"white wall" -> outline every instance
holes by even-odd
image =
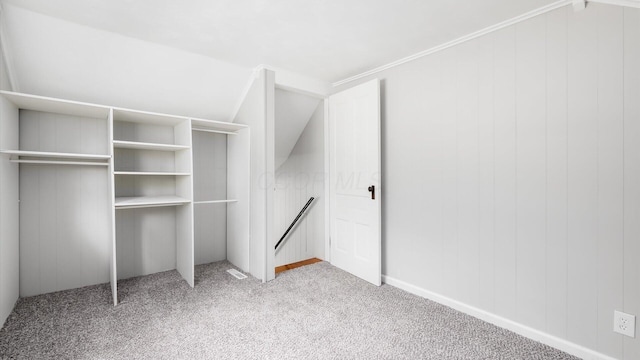
[[[321,100],[293,148],[287,160],[276,170],[275,203],[275,240],[278,241],[302,208],[311,196],[315,198],[306,215],[288,235],[276,252],[275,265],[278,266],[316,257],[324,260],[325,243],[324,206],[324,104]]]
[[[383,180],[386,188],[383,206],[383,272],[389,279],[399,281],[602,353],[621,359],[640,359],[640,336],[633,339],[612,332],[614,308],[640,316],[640,90],[640,10],[590,3],[585,11],[575,13],[566,7],[375,75],[382,79]]]
[[[249,267],[249,272],[254,276],[264,281],[275,278],[273,261],[274,257],[267,249],[273,242],[273,211],[274,157],[274,95],[275,89],[274,72],[262,69],[256,72],[255,77],[233,122],[248,125],[251,131],[250,146],[250,218]]]
[[[0,204],[0,253],[0,328],[12,310],[19,296],[19,216],[18,195],[19,169],[18,165],[9,162],[9,157],[0,155],[0,196],[3,200]],[[0,149],[18,149],[18,110],[5,99],[0,99]],[[4,54],[0,50],[0,89],[5,90],[11,90],[5,64]]]

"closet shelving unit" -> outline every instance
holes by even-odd
[[[127,277],[177,269],[190,286],[194,286],[194,259],[192,187],[191,132],[190,118],[122,109],[113,109],[113,135],[115,199],[116,252],[119,260],[114,264],[120,273]],[[117,248],[125,250],[118,253]]]
[[[4,91],[0,91],[1,116],[0,123],[5,132],[16,136],[0,136],[0,160],[12,165],[1,165],[20,178],[14,190],[20,193],[20,205],[10,206],[19,214],[20,232],[2,229],[0,241],[10,241],[14,237],[19,237],[20,278],[20,296],[27,296],[107,282],[111,283],[113,303],[118,304],[117,280],[176,268],[190,286],[194,287],[194,207],[209,204],[236,205],[224,210],[227,232],[226,241],[230,249],[247,248],[249,243],[248,224],[249,129],[244,125],[156,113],[63,100]],[[195,131],[209,132],[237,138],[224,150],[230,164],[222,176],[233,196],[223,194],[219,197],[194,201],[194,171],[192,136]],[[248,270],[248,256],[239,256],[234,253],[227,258],[242,269]],[[2,201],[10,201],[8,194],[2,194]],[[206,158],[211,154],[197,154]]]
[[[225,229],[207,220],[211,218],[234,217],[234,212],[242,212],[244,204],[238,201],[238,189],[249,185],[238,184],[237,167],[238,162],[233,160],[232,149],[242,143],[242,130],[237,124],[221,123],[200,119],[191,119],[193,145],[192,143],[194,168],[194,238],[196,250],[196,264],[220,260],[216,254],[226,253],[228,260],[240,264],[244,262],[241,258],[245,256],[246,250],[237,246],[237,242],[223,242],[224,237],[234,237],[237,227],[229,226]],[[227,180],[220,178],[219,173],[225,173]],[[248,148],[248,144],[243,145]]]
[[[19,249],[10,257],[17,259],[19,270],[19,291],[22,297],[109,281],[109,226],[110,184],[111,178],[108,168],[112,158],[108,138],[111,110],[104,106],[1,91],[3,136],[0,146],[3,159],[3,181],[10,181],[14,189],[0,195],[5,216],[10,212],[17,213],[18,229],[15,233],[4,226],[0,233],[0,242],[19,243]],[[89,231],[93,232],[91,236],[85,236]]]
[[[117,209],[183,205],[191,202],[190,188],[189,184],[191,173],[190,137],[185,127],[188,127],[188,118],[122,109],[114,109],[114,138],[112,142],[114,151],[114,171],[116,190],[115,206]],[[171,179],[162,183],[153,179],[153,177],[166,177]]]

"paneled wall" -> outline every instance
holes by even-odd
[[[116,227],[117,271],[118,280],[176,269],[177,265],[176,260],[176,230],[177,217],[175,207],[154,207],[156,208],[130,209],[120,209],[115,212]]]
[[[227,259],[227,205],[223,203],[196,203],[200,201],[227,199],[227,135],[198,131],[193,131],[192,148],[194,163],[193,171],[194,201],[194,227],[195,265],[203,264]]]
[[[640,359],[640,336],[633,339],[612,332],[614,309],[640,315],[640,10],[590,3],[585,11],[574,12],[570,6],[536,17],[482,37],[374,75],[382,80],[383,176],[386,197],[383,203],[383,273],[391,277],[619,359]]]
[[[275,201],[274,206],[276,238],[278,241],[312,195],[315,199],[305,215],[291,231],[276,252],[275,257],[276,266],[287,264],[315,257],[324,259],[325,235],[324,218],[324,104],[320,102],[310,119],[293,149],[289,157],[276,172]]]
[[[110,174],[105,166],[55,166],[23,164],[20,168],[19,194],[20,198],[20,295],[24,297],[102,283],[109,282],[109,255],[111,240],[109,211],[111,202],[106,190]],[[20,110],[20,149],[91,154],[107,154],[108,119],[95,119],[25,110]]]

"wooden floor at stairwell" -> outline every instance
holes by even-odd
[[[309,259],[293,263],[280,266],[276,267],[275,269],[275,273],[276,275],[282,272],[300,267],[316,263],[323,261],[323,260],[316,258],[313,258]]]

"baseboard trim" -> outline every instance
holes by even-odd
[[[384,283],[395,287],[416,295],[449,307],[497,326],[514,332],[520,335],[586,360],[617,360],[614,358],[547,333],[532,328],[497,315],[450,298],[419,287],[383,274],[382,278]]]

